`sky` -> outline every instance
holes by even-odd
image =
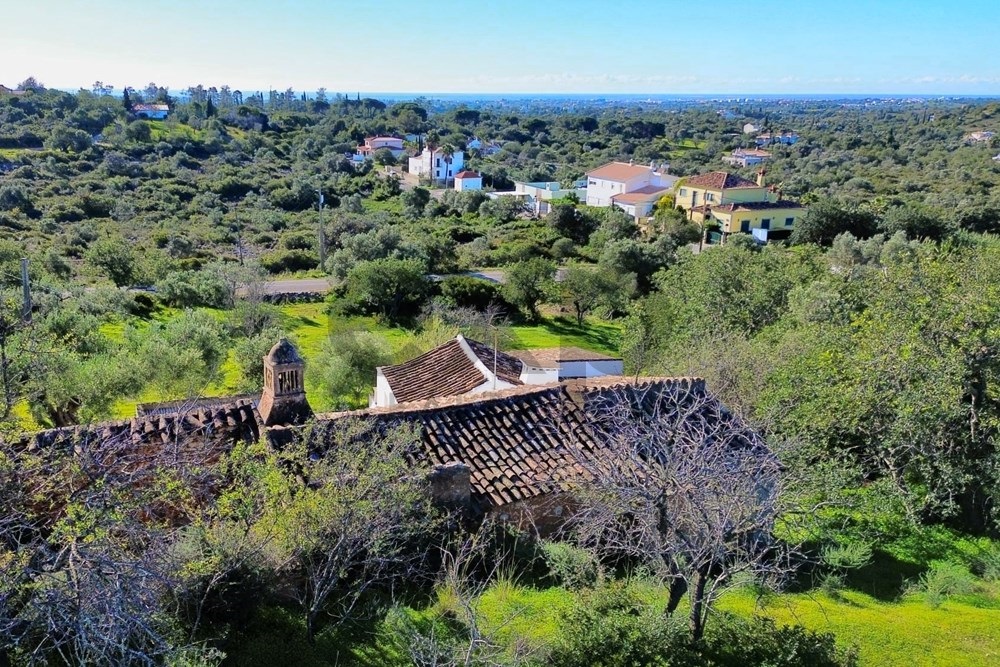
[[[49,87],[74,89],[95,83],[142,88],[151,82],[174,89],[228,85],[245,91],[292,88],[296,91],[438,93],[863,94],[1000,95],[1000,0],[645,0],[271,0],[0,0],[0,83],[12,86],[31,75]]]

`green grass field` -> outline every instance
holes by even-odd
[[[835,599],[821,593],[778,595],[761,604],[748,592],[732,592],[721,601],[720,608],[744,614],[758,612],[784,624],[800,624],[817,631],[833,632],[843,646],[855,645],[859,648],[862,665],[876,665],[888,667],[927,667],[947,665],[951,667],[976,667],[1000,664],[1000,610],[950,600],[935,609],[918,596],[908,596],[897,602],[883,602],[862,593],[846,590]]]
[[[326,303],[305,303],[280,306],[281,328],[287,332],[299,348],[306,362],[317,358],[329,334],[347,330],[371,331],[384,336],[399,359],[409,358],[415,352],[407,346],[415,341],[417,335],[410,330],[382,325],[374,317],[331,318],[326,311]],[[621,330],[617,323],[591,319],[581,327],[573,317],[545,317],[536,324],[511,326],[507,345],[508,349],[526,349],[565,346],[576,346],[603,353],[617,354]],[[221,368],[219,379],[203,389],[203,397],[222,396],[238,393],[239,372],[231,349]],[[113,418],[126,418],[134,416],[137,404],[181,398],[163,396],[153,388],[139,395],[118,401],[113,410]],[[101,324],[100,331],[113,341],[121,341],[126,325],[142,327],[149,326],[147,322],[138,319],[127,322],[120,321]],[[332,401],[324,397],[307,372],[306,389],[314,409],[321,412],[333,409]],[[155,314],[155,320],[163,321],[176,315],[179,311],[172,309],[163,309]],[[223,317],[222,311],[206,310],[214,315]],[[24,427],[31,429],[30,422],[25,421]]]
[[[886,667],[927,667],[947,665],[953,667],[981,667],[1000,664],[1000,609],[979,607],[971,604],[950,600],[935,609],[918,596],[909,596],[898,602],[884,602],[860,593],[846,591],[835,599],[820,593],[775,595],[762,604],[750,591],[736,590],[726,594],[719,604],[719,609],[745,615],[760,614],[786,625],[800,624],[815,631],[833,632],[842,646],[858,646],[862,665]],[[573,594],[558,588],[534,589],[501,584],[486,591],[477,606],[491,627],[502,628],[500,633],[506,642],[545,643],[556,633],[561,612],[573,605]],[[663,605],[666,599],[666,591],[648,586],[642,594],[652,605]]]

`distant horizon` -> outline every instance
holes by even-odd
[[[600,98],[697,99],[724,101],[731,101],[767,99],[797,99],[820,100],[857,99],[937,99],[944,98],[959,99],[1000,100],[1000,93],[926,92],[713,92],[682,92],[672,93],[643,91],[623,92],[582,91],[578,92],[540,91],[454,91],[448,92],[436,91],[348,90],[324,88],[325,94],[330,98],[340,95],[345,97],[380,98],[402,99],[429,98],[465,98],[480,99],[503,98],[543,98],[588,99]],[[252,93],[284,92],[288,88],[245,88],[230,85],[230,90],[239,90],[242,94]],[[82,90],[91,90],[91,86],[50,86],[40,81],[47,89],[73,93]],[[189,88],[166,87],[169,95],[186,94]],[[306,94],[310,98],[317,94],[318,89],[305,90],[293,89],[296,95]],[[121,96],[124,91],[122,87],[113,87],[112,95]],[[199,83],[191,86],[201,85],[207,89],[219,85]],[[142,88],[131,86],[136,92],[143,93]],[[28,77],[24,77],[10,87],[15,86]]]

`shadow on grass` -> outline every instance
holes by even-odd
[[[527,321],[519,321],[515,323],[514,328],[518,337],[526,339],[525,343],[528,347],[532,347],[530,329],[535,328],[559,340],[558,345],[567,346],[577,346],[618,353],[621,333],[619,328],[613,324],[604,322],[586,322],[581,326],[574,318],[563,316],[557,316],[550,318],[543,318],[533,322]],[[539,347],[550,347],[553,345],[539,345]]]
[[[925,566],[897,559],[890,554],[880,551],[875,551],[871,560],[866,566],[844,572],[842,591],[853,591],[870,596],[882,602],[894,602],[899,600],[913,583],[927,570]],[[820,590],[821,571],[813,569],[809,571],[803,571],[794,584],[790,586],[789,592],[803,593]],[[828,591],[834,597],[840,597],[835,594]]]

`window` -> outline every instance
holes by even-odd
[[[769,219],[762,219],[761,222],[761,229],[768,230],[770,227],[771,220]]]
[[[705,196],[705,200],[709,202],[714,202],[715,198],[714,193],[706,193]]]
[[[794,217],[789,217],[785,219],[785,226],[788,227],[793,226],[794,222]]]
[[[740,231],[743,233],[750,233],[750,220],[742,220],[740,223]]]
[[[440,158],[436,158],[435,166],[440,168],[441,162]]]
[[[685,188],[681,188],[679,192],[680,197],[681,196],[685,196],[687,195],[687,191]]]

